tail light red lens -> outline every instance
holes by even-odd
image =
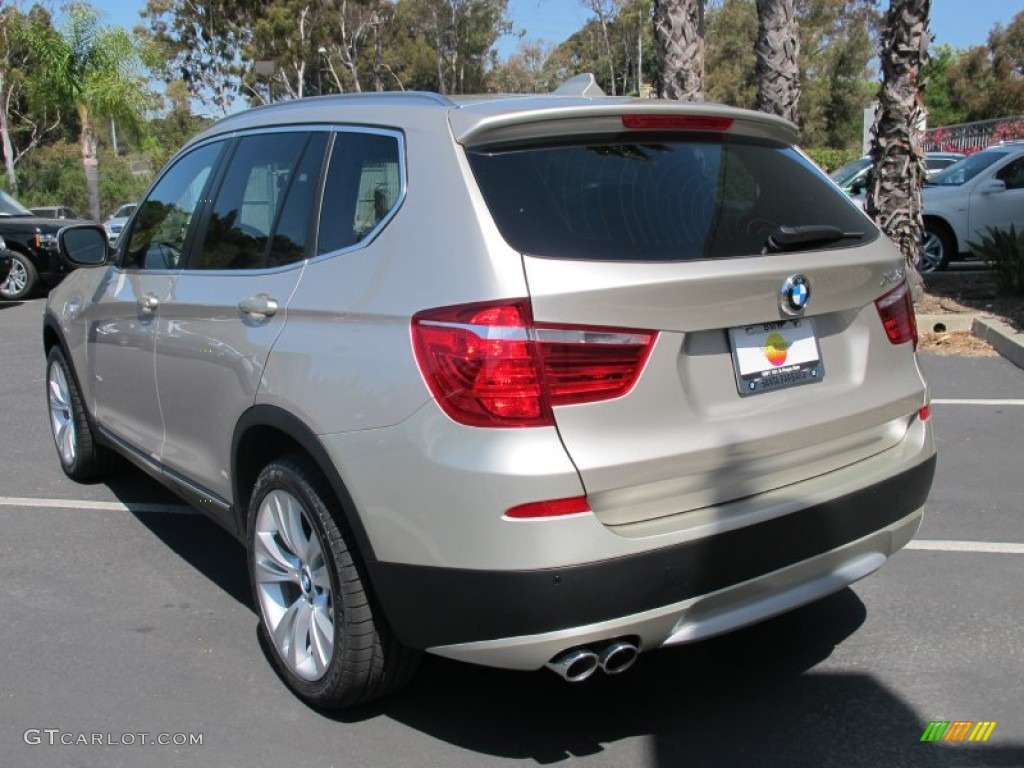
[[[915,315],[909,285],[904,281],[898,286],[875,301],[877,309],[889,341],[894,345],[911,342],[916,350],[918,342],[918,334]]]
[[[524,299],[498,304],[473,304],[423,311],[412,318],[412,340],[417,363],[429,389],[443,410],[458,423],[482,427],[518,427],[554,425],[552,406],[586,403],[623,396],[635,385],[657,334],[647,331],[533,323],[528,301]]]

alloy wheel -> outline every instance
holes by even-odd
[[[12,258],[10,270],[7,276],[0,287],[0,293],[4,296],[18,296],[24,291],[28,282],[28,273],[23,263],[17,258]]]
[[[331,576],[319,536],[301,502],[288,492],[275,488],[261,500],[256,522],[253,577],[261,610],[276,652],[295,675],[306,681],[316,681],[323,677],[333,658],[335,633]]]
[[[67,376],[62,366],[56,363],[50,363],[48,379],[48,398],[51,428],[61,461],[64,466],[72,466],[77,456],[76,429],[70,389]]]
[[[924,241],[922,245],[917,265],[918,271],[924,273],[929,273],[934,272],[940,269],[943,262],[944,252],[944,244],[941,237],[936,232],[926,232]]]

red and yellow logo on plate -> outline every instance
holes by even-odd
[[[790,345],[782,335],[778,333],[771,333],[766,339],[763,351],[766,357],[771,364],[776,367],[783,365],[787,358],[788,350]]]

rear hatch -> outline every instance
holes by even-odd
[[[606,332],[652,331],[653,344],[628,391],[611,399],[554,407],[555,425],[585,485],[590,506],[606,525],[625,525],[709,507],[773,490],[855,464],[899,444],[926,395],[913,353],[916,334],[902,276],[900,255],[865,216],[792,145],[793,128],[777,119],[721,108],[599,101],[597,105],[475,121],[463,114],[451,122],[502,237],[522,255],[534,323],[551,328],[596,327]]]

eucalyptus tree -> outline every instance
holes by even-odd
[[[84,3],[75,3],[64,7],[64,19],[59,30],[47,25],[33,25],[28,28],[27,42],[33,59],[33,83],[38,95],[56,104],[67,103],[72,104],[78,116],[79,142],[89,198],[90,217],[100,219],[98,163],[98,142],[95,124],[96,119],[113,119],[122,125],[140,132],[144,129],[146,116],[155,105],[155,97],[144,74],[145,51],[140,41],[123,28],[101,26],[97,10]]]
[[[880,54],[882,81],[878,95],[878,105],[872,129],[871,153],[874,168],[865,203],[866,211],[903,252],[912,276],[917,274],[914,265],[919,253],[923,229],[921,188],[926,172],[919,128],[923,125],[924,110],[921,92],[921,74],[930,40],[929,25],[930,0],[891,0],[883,25]]]
[[[186,84],[191,98],[223,115],[229,112],[240,93],[243,73],[246,67],[242,59],[243,51],[252,39],[252,29],[257,6],[264,5],[256,0],[148,0],[141,14],[146,24],[146,30],[163,55],[165,81],[181,80]]]
[[[704,99],[704,0],[654,0],[654,23],[660,83],[660,97],[672,99],[698,101]]]
[[[795,0],[756,0],[758,20],[758,32],[755,47],[756,58],[757,110],[777,115],[797,124],[800,95],[800,39]]]

